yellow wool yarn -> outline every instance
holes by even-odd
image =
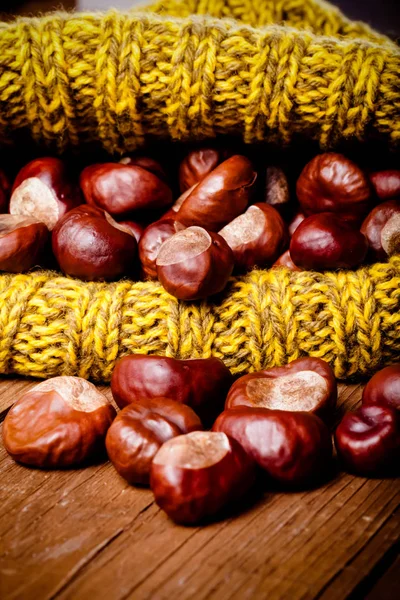
[[[334,147],[338,141],[348,138],[360,140],[379,138],[389,144],[398,144],[400,137],[400,50],[385,37],[374,33],[366,26],[349,22],[335,9],[316,0],[163,0],[151,11],[84,14],[55,13],[41,18],[21,18],[12,23],[0,23],[0,143],[12,143],[19,131],[28,131],[38,143],[60,152],[71,146],[80,149],[87,142],[100,143],[109,153],[120,153],[133,150],[151,136],[176,140],[199,139],[225,133],[241,135],[246,142],[271,141],[286,144],[299,135],[317,140],[323,148]]]
[[[338,378],[349,378],[368,374],[378,367],[400,358],[400,257],[396,256],[384,263],[349,271],[335,273],[291,272],[286,269],[256,270],[242,277],[232,279],[226,291],[215,302],[183,303],[169,295],[158,283],[121,281],[114,283],[85,283],[50,272],[0,276],[0,372],[46,377],[58,375],[77,375],[97,381],[108,381],[118,357],[131,353],[159,354],[181,358],[220,357],[236,374],[281,364],[305,355],[317,356],[330,362]]]
[[[38,18],[21,18],[12,23],[0,23],[0,145],[12,144],[27,131],[38,144],[59,152],[95,143],[111,153],[130,152],[152,138],[177,140],[202,139],[221,134],[239,134],[246,142],[271,141],[286,145],[300,135],[317,141],[322,149],[334,147],[343,140],[378,140],[396,148],[400,139],[400,52],[394,43],[362,24],[351,22],[329,4],[315,0],[162,0],[146,10],[89,14],[56,13]],[[63,374],[75,375],[108,382],[117,358],[131,352],[158,353],[182,358],[220,356],[235,374],[281,364],[307,354],[329,360],[338,378],[357,378],[400,358],[400,256],[386,262],[346,272],[325,273],[258,270],[232,280],[221,297],[200,303],[183,303],[168,295],[157,282],[86,283],[46,271],[0,276],[0,372],[46,377]]]

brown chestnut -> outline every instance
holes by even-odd
[[[329,418],[336,405],[337,397],[337,385],[333,372],[328,363],[318,358],[305,357],[293,361],[281,367],[276,367],[242,376],[233,384],[227,396],[225,405],[226,409],[244,406],[277,410],[300,411],[315,413],[322,418]]]
[[[264,203],[258,203],[249,207],[245,213],[237,217],[223,228],[219,233],[226,241],[233,252],[235,265],[239,270],[248,270],[255,266],[263,266],[276,260],[285,245],[287,238],[287,230],[284,221],[276,209]]]
[[[377,196],[382,202],[393,198],[400,197],[400,170],[396,170],[388,170],[380,171],[370,174],[370,180]]]
[[[290,200],[289,186],[287,178],[282,168],[275,166],[269,166],[266,170],[265,197],[266,203],[275,208],[280,214],[284,214],[287,210]]]
[[[182,161],[179,168],[179,181],[181,193],[185,191],[198,183],[216,168],[220,163],[228,158],[229,152],[225,149],[219,149],[211,147],[203,147],[189,152]]]
[[[332,212],[339,213],[342,219],[360,221],[370,209],[371,188],[367,177],[357,165],[343,155],[335,153],[325,153],[316,156],[305,166],[297,182],[296,189],[299,202],[304,213],[308,215],[324,212]]]
[[[15,273],[21,273],[28,270],[37,264],[41,256],[48,238],[49,232],[45,224],[33,218],[22,215],[12,215],[6,214],[0,216],[0,270]]]
[[[293,485],[303,484],[317,479],[328,472],[332,461],[332,444],[330,432],[327,427],[320,418],[313,414],[304,412],[294,412],[278,410],[269,410],[262,408],[237,407],[231,410],[224,411],[217,419],[213,426],[213,431],[221,431],[236,440],[259,466],[267,472],[270,477],[282,483]]]
[[[288,250],[282,254],[275,262],[272,266],[275,267],[285,267],[290,270],[299,272],[303,270],[302,269],[296,266],[293,262],[290,255],[290,251]]]
[[[167,175],[164,169],[160,163],[154,159],[150,157],[142,155],[131,155],[122,158],[119,162],[120,164],[127,165],[139,166],[144,169],[154,174],[162,180],[167,182]]]
[[[194,184],[194,185],[181,194],[171,207],[169,208],[167,212],[163,214],[160,220],[175,219],[178,212],[181,206],[186,199],[192,192],[198,184]]]
[[[306,269],[324,270],[331,269],[349,269],[354,268],[361,264],[365,258],[368,249],[367,238],[350,223],[344,221],[337,215],[333,213],[320,213],[306,218],[298,227],[291,238],[290,249],[290,255],[296,266]]]
[[[79,464],[89,459],[95,459],[103,454],[106,433],[116,414],[115,410],[104,394],[99,391],[93,384],[79,377],[61,376],[40,383],[29,390],[15,403],[5,418],[3,429],[3,439],[6,450],[15,460],[24,464],[45,468],[61,468]]]
[[[127,406],[116,417],[108,431],[106,439],[106,447],[109,458],[120,475],[132,484],[148,484],[150,475],[150,469],[153,458],[164,442],[176,436],[203,429],[200,419],[190,407],[178,402],[165,398],[153,398],[151,399],[142,399]]]
[[[175,522],[183,524],[193,524],[215,515],[229,504],[236,501],[248,491],[255,479],[255,464],[238,443],[221,432],[196,432],[172,438],[161,447],[154,458],[151,468],[150,483],[156,502]]]
[[[289,223],[288,228],[289,236],[291,237],[294,233],[299,225],[305,220],[306,216],[302,212],[298,211],[293,217]]]
[[[131,221],[120,221],[119,224],[120,225],[129,230],[136,240],[137,244],[139,244],[139,243],[144,231],[144,226],[143,226],[139,223]]]
[[[139,257],[142,267],[142,271],[145,278],[150,279],[157,279],[156,260],[160,249],[163,243],[179,231],[186,227],[173,219],[163,219],[150,224],[145,230],[139,244]]]
[[[57,158],[47,157],[34,160],[21,169],[16,178],[13,186],[9,209],[10,214],[29,216],[46,224],[49,230],[54,229],[55,225],[63,218],[66,213],[82,203],[81,194],[70,173],[65,162]]]
[[[52,244],[53,252],[62,271],[67,274],[87,281],[102,280],[112,280],[132,272],[137,254],[137,242],[130,229],[117,223],[106,213],[94,207],[89,207],[91,211],[79,207],[66,215],[53,231],[52,236]]]
[[[339,458],[346,469],[357,474],[372,476],[376,476],[389,473],[394,469],[399,470],[400,448],[400,415],[397,411],[386,406],[374,405],[364,405],[356,411],[348,413],[344,416],[335,433],[335,444]]]
[[[137,165],[129,165],[109,163],[90,165],[81,172],[80,182],[83,193],[87,202],[105,210],[113,216],[122,217],[128,217],[131,212],[142,210],[150,210],[162,208],[172,203],[172,192],[168,185],[154,173]]]
[[[182,204],[177,213],[177,220],[188,226],[194,225],[203,227],[209,231],[218,231],[225,225],[244,212],[248,205],[254,189],[257,176],[250,161],[246,157],[239,155],[234,155],[219,165],[195,187]]]
[[[144,399],[149,399],[159,397],[165,397],[190,406],[199,416],[202,422],[206,425],[211,424],[223,409],[226,396],[233,381],[233,377],[229,370],[220,359],[214,358],[181,360],[164,356],[135,354],[124,357],[117,361],[112,375],[111,388],[114,400],[120,408]]]
[[[362,400],[363,405],[377,404],[400,410],[400,363],[386,367],[377,372],[369,381],[363,391]]]
[[[0,169],[0,213],[5,213],[8,209],[8,205],[9,197],[11,186],[9,181],[6,175],[2,169]]]
[[[400,252],[400,199],[393,199],[378,205],[371,211],[362,224],[361,231],[366,237],[368,244],[368,258],[373,261],[386,259],[388,255]]]
[[[233,271],[234,261],[233,253],[224,239],[216,233],[209,232],[200,227],[194,226],[178,232],[164,242],[159,250],[156,260],[157,277],[165,289],[172,295],[181,300],[199,300],[215,294],[224,289]]]

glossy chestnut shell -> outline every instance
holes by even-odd
[[[157,452],[166,441],[176,436],[203,429],[200,419],[189,406],[166,398],[151,398],[149,399],[142,399],[128,405],[118,414],[108,431],[106,439],[106,446],[109,458],[120,475],[131,484],[148,484],[152,460]]]

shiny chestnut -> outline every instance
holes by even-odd
[[[288,269],[292,271],[298,272],[302,271],[302,269],[296,266],[292,260],[290,255],[290,251],[288,250],[282,254],[273,264],[272,266],[275,267],[285,267]]]
[[[350,269],[359,266],[365,258],[368,249],[367,238],[350,223],[344,221],[334,213],[320,213],[306,218],[298,227],[291,238],[290,249],[290,255],[296,266],[305,269],[325,270],[332,269]]]
[[[11,187],[9,180],[4,171],[0,168],[0,213],[5,213],[8,209],[8,204]]]
[[[248,270],[255,266],[262,266],[270,264],[276,260],[281,252],[287,240],[287,230],[284,221],[276,209],[264,203],[258,203],[249,207],[245,213],[240,215],[220,230],[219,235],[225,239],[228,245],[232,249],[236,268],[240,270]]]
[[[257,175],[253,168],[252,164],[246,157],[239,155],[234,155],[216,167],[212,172],[199,182],[180,207],[177,213],[177,220],[188,226],[193,225],[203,227],[209,231],[218,231],[224,226],[246,210],[254,190]]]
[[[66,215],[53,231],[52,236],[52,244],[53,252],[60,267],[64,273],[87,281],[102,280],[112,280],[132,272],[137,254],[137,242],[130,229],[117,223],[107,213],[91,206],[84,209],[77,208]]]
[[[105,438],[107,431],[115,416],[116,411],[106,397],[94,385],[79,377],[61,376],[40,383],[29,390],[15,403],[5,418],[3,429],[3,439],[6,450],[15,460],[24,464],[44,468],[62,468],[80,464],[90,459],[96,459],[103,455]]]
[[[375,207],[366,218],[362,224],[361,231],[366,237],[368,244],[368,256],[371,261],[384,260],[390,255],[400,251],[400,199],[394,199],[382,203]]]
[[[141,238],[144,232],[144,226],[139,223],[132,221],[121,221],[120,220],[119,225],[129,230],[136,240],[137,244],[139,244]]]
[[[249,408],[244,406],[224,411],[217,419],[213,426],[213,431],[221,431],[238,441],[251,458],[272,478],[282,483],[290,485],[297,485],[312,482],[329,472],[332,461],[332,444],[330,432],[322,420],[313,414],[302,412],[294,412],[278,410],[269,410],[262,408]]]
[[[147,484],[149,480],[151,463],[155,455],[164,442],[176,436],[203,429],[200,419],[190,407],[181,403],[165,398],[152,398],[150,399],[142,399],[126,406],[117,416],[108,431],[106,439],[106,447],[109,458],[120,475],[132,484]]]
[[[137,154],[123,157],[119,162],[124,165],[138,166],[152,173],[164,181],[168,179],[166,171],[160,163],[154,159],[148,156]]]
[[[175,522],[183,524],[193,524],[218,514],[227,505],[235,502],[249,490],[255,479],[255,464],[238,443],[221,432],[193,432],[169,440],[160,449],[154,458],[151,468],[150,483],[156,502]]]
[[[43,253],[44,248],[49,235],[49,231],[44,223],[40,222],[33,218],[22,215],[13,215],[5,214],[0,216],[0,270],[15,273],[21,273],[26,271],[38,264]]]
[[[204,147],[190,151],[182,161],[179,168],[179,183],[181,192],[184,192],[202,180],[209,174],[222,162],[228,158],[229,154],[228,150],[220,148],[208,147]]]
[[[128,218],[131,213],[138,211],[160,209],[172,203],[172,192],[168,185],[154,173],[140,166],[111,163],[90,165],[81,172],[80,183],[85,199],[90,204],[98,207],[119,218]]]
[[[199,416],[202,422],[206,425],[211,424],[223,409],[226,396],[233,381],[233,377],[228,369],[220,359],[214,358],[181,360],[164,356],[132,354],[117,361],[112,375],[111,388],[114,400],[120,408],[144,399],[149,399],[159,397],[165,397],[190,406]]]
[[[335,153],[325,153],[316,156],[305,166],[297,182],[296,188],[297,196],[303,211],[306,215],[328,212],[339,213],[342,219],[360,221],[370,209],[371,188],[368,178],[358,166],[343,155]]]
[[[165,289],[172,295],[181,300],[199,300],[215,294],[224,289],[232,273],[234,265],[234,257],[232,251],[225,240],[218,233],[209,232],[200,227],[192,226],[177,233],[165,241],[159,250],[156,260],[157,277]]]
[[[370,180],[377,196],[382,202],[394,198],[400,198],[400,170],[396,170],[387,170],[375,172],[370,175]]]
[[[65,214],[82,203],[81,195],[78,187],[65,162],[57,158],[47,157],[33,160],[20,170],[13,185],[9,208],[10,214],[28,216],[45,223],[49,230],[52,230]]]
[[[290,221],[288,227],[289,236],[291,237],[294,233],[300,224],[305,220],[306,216],[302,212],[298,211],[293,217]]]
[[[329,418],[335,408],[337,399],[337,385],[332,369],[323,359],[307,357],[295,360],[282,367],[276,367],[242,376],[233,384],[226,398],[225,408],[227,409],[243,406],[276,410],[299,411],[315,413],[322,418]]]
[[[139,244],[139,258],[141,263],[143,275],[147,279],[157,279],[156,260],[160,249],[163,243],[177,233],[186,227],[173,219],[163,219],[150,224],[145,230]]]
[[[363,390],[362,401],[363,405],[368,405],[375,404],[389,407],[390,408],[400,410],[400,363],[386,367],[377,372],[369,381]]]
[[[378,476],[395,471],[399,472],[400,449],[400,413],[386,406],[372,405],[364,405],[356,411],[345,414],[335,433],[335,443],[338,456],[346,469],[357,474],[369,476]]]

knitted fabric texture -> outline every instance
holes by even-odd
[[[202,139],[221,134],[239,134],[246,142],[269,141],[287,144],[300,134],[317,141],[321,148],[332,148],[345,139],[377,140],[395,148],[400,141],[400,51],[393,43],[364,25],[349,21],[331,5],[313,0],[164,0],[148,10],[70,15],[64,13],[0,24],[0,145],[14,144],[27,131],[37,143],[57,152],[95,143],[112,153],[130,152],[151,138],[179,140]],[[0,275],[0,372],[48,377],[65,373],[108,382],[117,358],[131,352],[157,353],[181,358],[219,356],[236,374],[282,364],[304,355],[318,356],[330,362],[338,378],[358,378],[400,358],[400,256],[351,272],[324,273],[259,270],[232,280],[224,294],[206,303],[183,303],[168,295],[157,282],[85,283],[50,272],[36,271],[25,275]]]

